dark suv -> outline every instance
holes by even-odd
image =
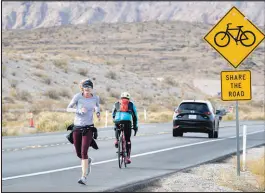
[[[174,137],[179,136],[183,136],[183,133],[189,132],[193,132],[208,133],[208,137],[211,138],[218,138],[219,126],[219,120],[220,118],[218,114],[220,111],[215,112],[213,107],[210,101],[198,100],[183,100],[175,110],[173,117],[173,135]]]

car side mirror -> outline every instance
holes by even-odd
[[[216,110],[216,114],[218,115],[222,112],[220,110]]]

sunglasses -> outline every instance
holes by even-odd
[[[91,88],[93,87],[83,87],[83,90],[88,91],[94,90]]]

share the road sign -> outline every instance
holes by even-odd
[[[264,34],[249,20],[235,7],[232,7],[228,12],[210,31],[204,38],[216,51],[220,54],[235,68],[237,68],[255,49],[264,39]]]
[[[252,96],[251,89],[251,71],[247,70],[243,70],[245,71],[222,71],[221,74],[221,97],[223,101],[227,101],[246,100],[251,100]]]

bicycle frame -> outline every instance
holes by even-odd
[[[229,25],[227,25],[227,28],[225,33],[228,35],[230,35],[236,42],[240,41],[239,37],[240,35],[240,31],[242,34],[243,31],[241,27],[233,28],[229,28]],[[234,36],[228,31],[233,31],[231,30],[238,30],[237,36],[235,39]],[[243,39],[240,40],[247,40],[248,39],[244,34],[245,38]]]
[[[227,26],[226,30],[217,32],[214,37],[214,41],[217,46],[222,47],[226,47],[229,43],[231,39],[233,39],[236,43],[237,46],[240,41],[242,45],[246,47],[250,47],[250,46],[254,45],[254,44],[256,40],[255,34],[252,31],[246,30],[245,31],[241,29],[245,26],[238,26],[235,28],[229,28],[229,25],[232,23],[228,23]],[[232,31],[237,30],[237,33],[236,38],[230,31],[234,30]],[[245,42],[246,39],[248,41],[250,36],[254,39],[253,40],[252,42]],[[221,41],[223,41],[220,45],[220,41],[219,44],[217,40],[218,36]],[[230,38],[231,36],[232,38]],[[219,36],[220,35],[222,36]]]

